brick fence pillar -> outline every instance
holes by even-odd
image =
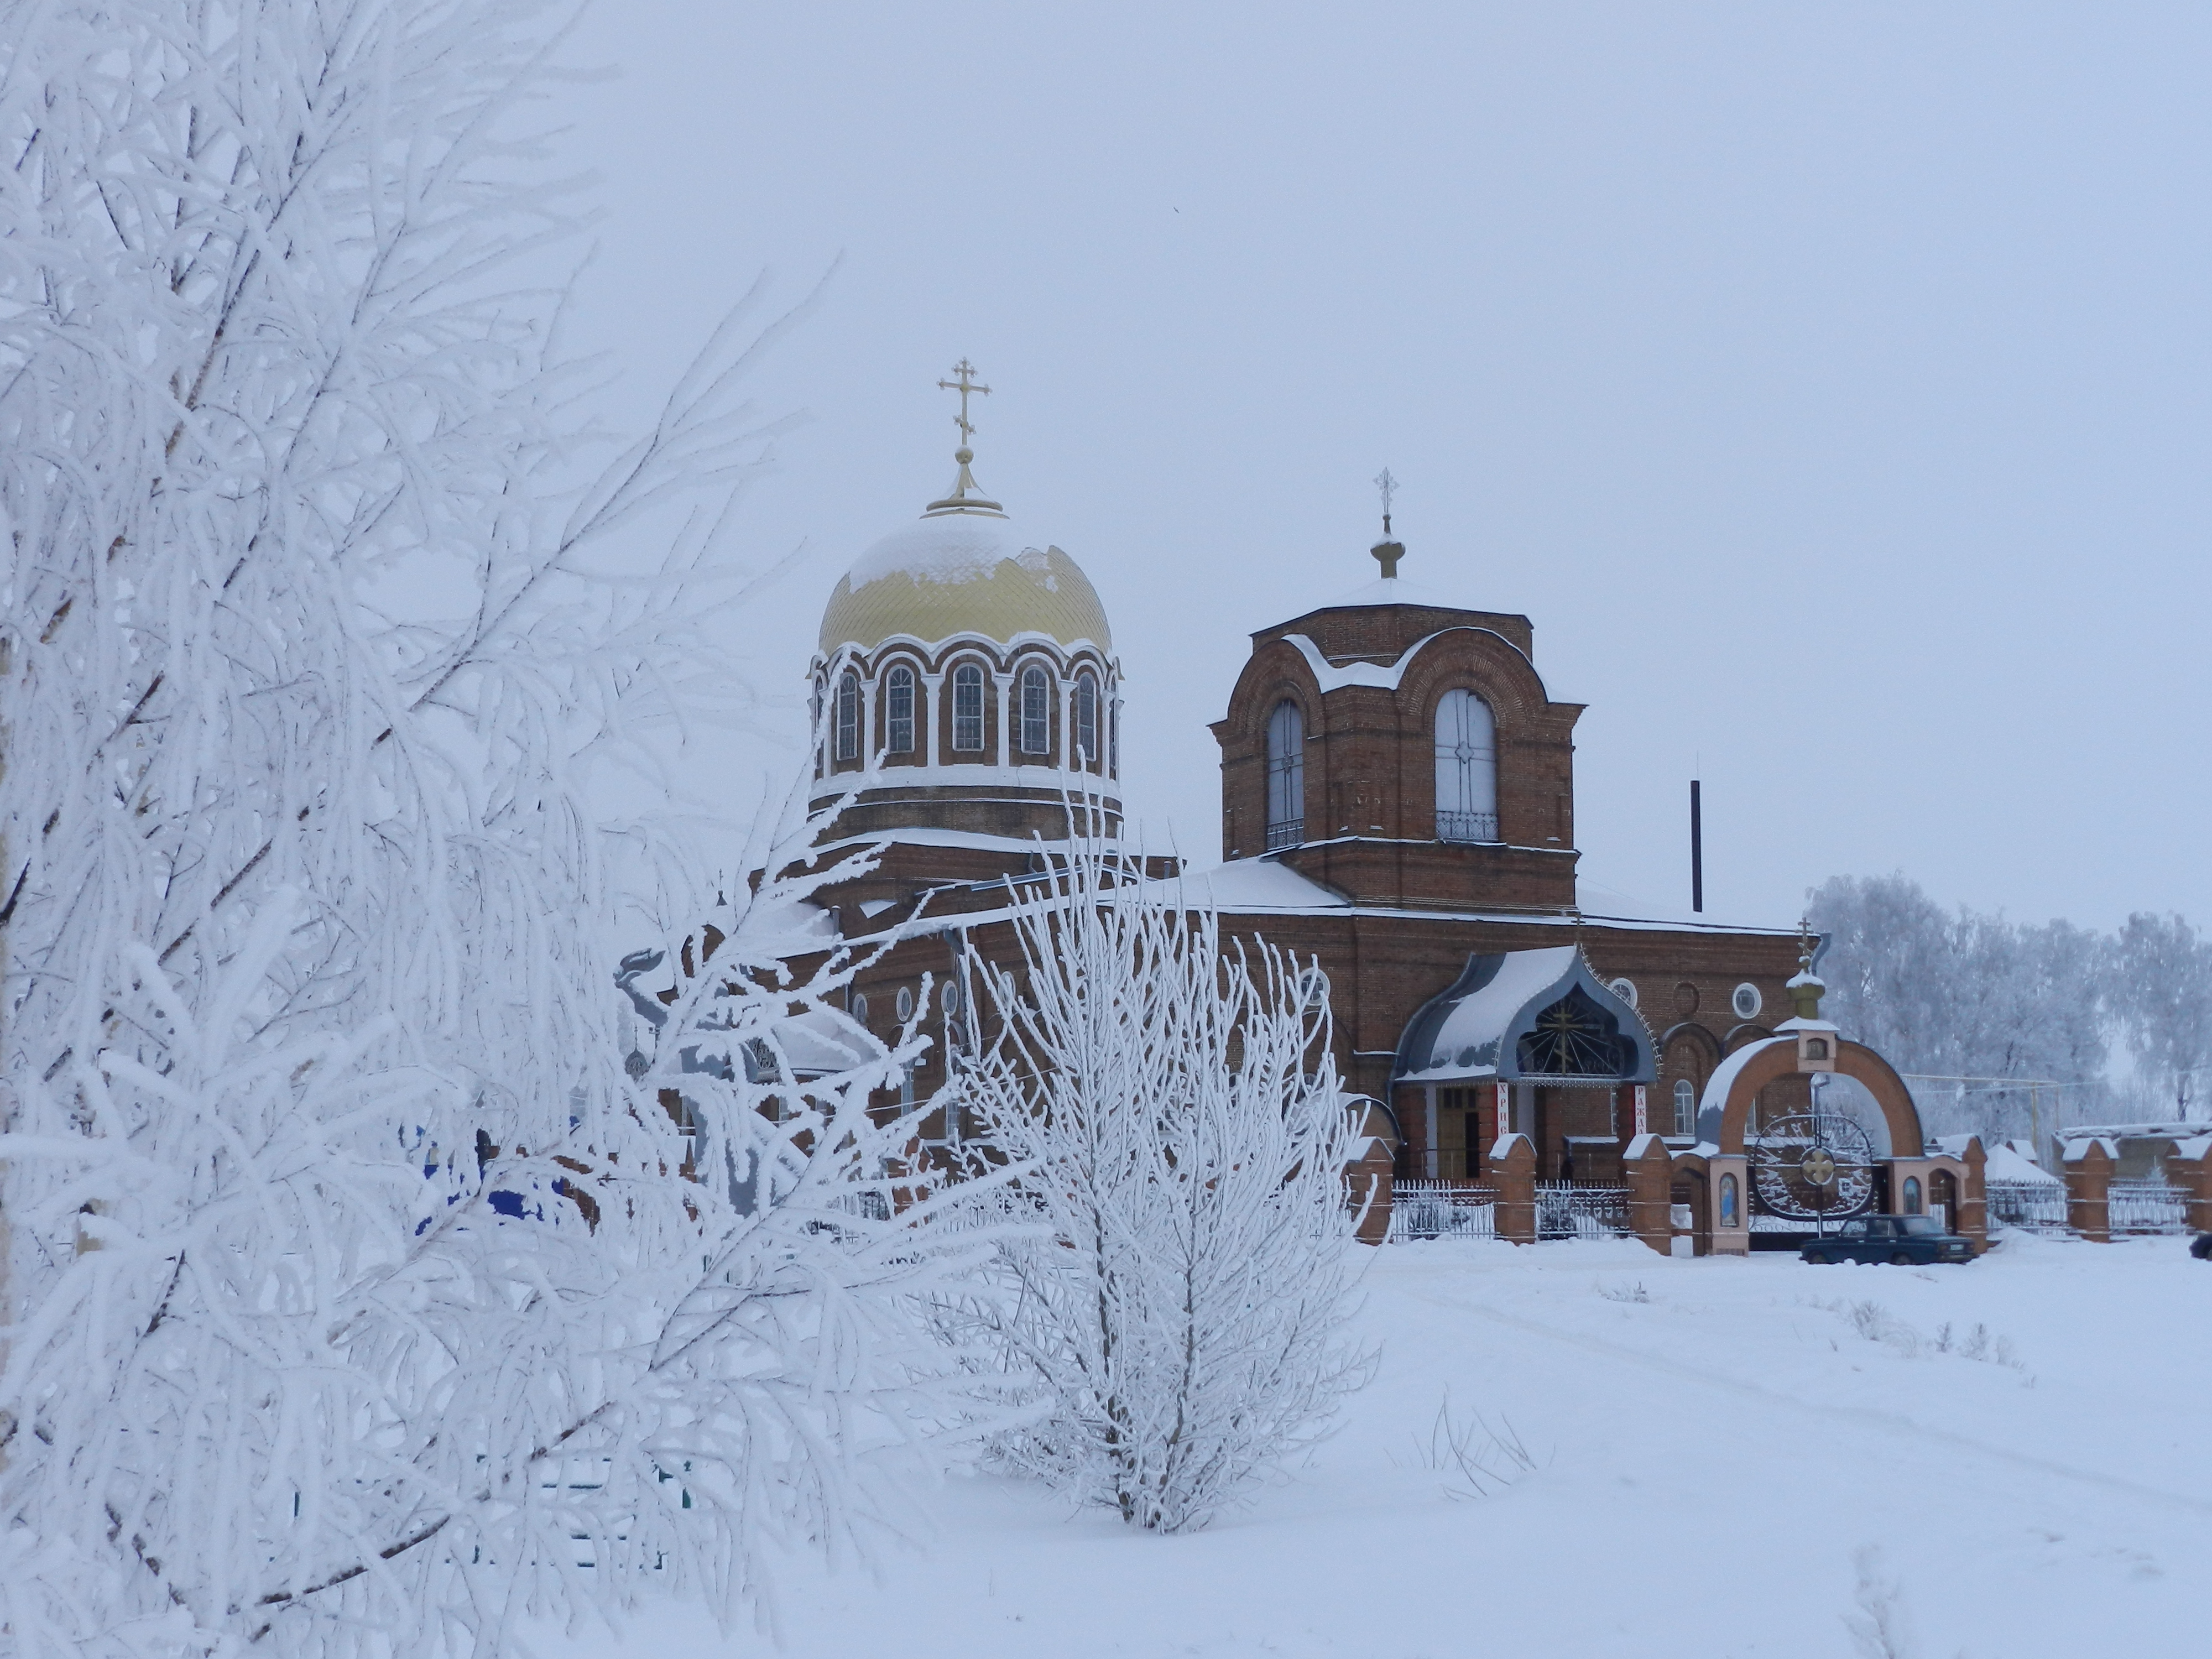
[[[1987,1249],[1988,1237],[1985,1165],[1988,1159],[1978,1137],[1970,1136],[1960,1157],[1966,1173],[1960,1183],[1958,1213],[1953,1230],[1972,1242],[1977,1255]]]
[[[1378,1136],[1369,1138],[1366,1152],[1346,1167],[1345,1177],[1349,1206],[1361,1217],[1355,1236],[1363,1243],[1377,1246],[1387,1241],[1394,1189],[1394,1161],[1387,1143]]]
[[[1534,1196],[1535,1150],[1528,1135],[1515,1133],[1501,1137],[1493,1144],[1489,1158],[1490,1178],[1497,1194],[1495,1206],[1495,1237],[1517,1244],[1534,1243],[1537,1232]]]
[[[2069,1144],[2063,1159],[2063,1172],[2067,1191],[2069,1225],[2083,1238],[2096,1242],[2109,1242],[2108,1188],[2117,1160],[2109,1141],[2094,1137]]]
[[[1672,1225],[1671,1218],[1673,1172],[1671,1155],[1660,1136],[1646,1133],[1632,1139],[1622,1159],[1628,1191],[1628,1209],[1631,1231],[1643,1243],[1662,1255],[1671,1255]]]
[[[2194,1232],[2212,1232],[2212,1137],[2200,1136],[2180,1141],[2164,1163],[2168,1182],[2186,1194],[2186,1224]]]

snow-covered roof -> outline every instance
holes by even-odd
[[[1393,605],[1410,605],[1438,609],[1462,610],[1472,609],[1442,592],[1399,578],[1382,578],[1365,583],[1312,610],[1331,610]]]
[[[1531,1029],[1537,1016],[1577,987],[1613,1015],[1620,1036],[1630,1045],[1631,1060],[1616,1081],[1649,1081],[1655,1073],[1648,1036],[1632,1008],[1592,975],[1577,945],[1474,955],[1456,984],[1418,1012],[1401,1041],[1395,1082],[1421,1085],[1521,1076],[1517,1039]]]
[[[774,1036],[794,1075],[803,1078],[823,1075],[850,1069],[880,1055],[881,1049],[864,1027],[849,1016],[834,1009],[817,1008],[774,1023]]]
[[[838,584],[824,611],[818,641],[825,656],[848,644],[866,649],[901,635],[933,644],[963,634],[1005,642],[1026,634],[1040,635],[1070,647],[1085,642],[1110,652],[1110,632],[1103,606],[1087,577],[1066,552],[1032,538],[1001,514],[960,511],[926,517],[882,538],[860,556]]]
[[[1202,872],[1185,873],[1152,884],[1171,899],[1179,896],[1185,903],[1228,911],[1266,910],[1291,913],[1348,909],[1351,903],[1340,895],[1310,880],[1287,866],[1272,859],[1237,860]]]
[[[1487,633],[1506,644],[1525,660],[1528,660],[1519,647],[1492,630],[1468,624],[1433,631],[1410,645],[1389,665],[1357,660],[1340,665],[1332,663],[1309,636],[1303,634],[1285,634],[1284,640],[1301,652],[1324,696],[1346,686],[1370,686],[1396,692],[1409,663],[1423,648],[1443,634],[1460,631]]]
[[[2057,1187],[2064,1183],[2007,1143],[1999,1143],[1986,1149],[1985,1180],[1991,1182],[2022,1182]]]

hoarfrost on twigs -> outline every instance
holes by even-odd
[[[701,917],[672,899],[691,866],[651,823],[609,824],[589,806],[598,774],[654,752],[637,738],[657,723],[741,714],[744,684],[719,648],[750,578],[721,555],[731,494],[757,471],[775,430],[738,396],[753,328],[741,310],[678,383],[652,431],[598,472],[579,468],[558,304],[527,266],[573,226],[564,191],[527,182],[546,151],[525,125],[567,19],[527,1],[62,0],[0,8],[0,872],[7,994],[0,1139],[7,1318],[0,1369],[0,1626],[21,1654],[503,1652],[522,1617],[611,1609],[660,1583],[701,1590],[725,1619],[744,1604],[765,1537],[843,1545],[888,1515],[868,1469],[909,1458],[943,1418],[906,1306],[946,1250],[890,1216],[885,1176],[912,1128],[866,1113],[921,1040],[860,1041],[846,1065],[801,1083],[781,1053],[780,1029],[832,1006],[855,964],[793,935],[816,824],[792,808],[765,819],[739,902]],[[635,1066],[603,942],[637,915],[668,918],[669,1016]],[[662,562],[613,580],[615,537],[677,516]],[[685,1156],[750,1160],[750,1185],[683,1178]],[[765,971],[795,944],[815,951],[811,975]]]

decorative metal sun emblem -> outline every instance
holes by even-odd
[[[1831,1111],[1790,1115],[1769,1121],[1746,1140],[1755,1205],[1762,1212],[1796,1221],[1814,1222],[1838,1220],[1867,1209],[1874,1196],[1874,1145],[1864,1129],[1851,1119]]]
[[[1624,1069],[1623,1042],[1611,1018],[1578,987],[1538,1014],[1534,1030],[1521,1037],[1517,1050],[1521,1071],[1525,1074],[1592,1077],[1617,1077]]]

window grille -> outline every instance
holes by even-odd
[[[1495,720],[1488,704],[1469,690],[1456,689],[1447,692],[1438,705],[1436,720],[1435,757],[1437,836],[1440,841],[1486,843],[1498,841]]]
[[[855,760],[859,754],[859,721],[860,687],[857,675],[848,672],[840,680],[836,700],[836,756],[839,761]]]
[[[1101,756],[1097,742],[1097,684],[1094,678],[1087,673],[1079,676],[1075,694],[1076,744],[1078,764],[1088,769],[1098,769]]]
[[[1302,710],[1295,702],[1286,699],[1278,703],[1270,719],[1267,734],[1267,844],[1268,851],[1298,844],[1303,839],[1304,738]]]
[[[901,665],[891,669],[887,680],[888,722],[887,745],[890,752],[905,754],[915,750],[915,677],[912,669]]]
[[[983,678],[981,667],[972,663],[960,665],[954,675],[953,747],[956,750],[979,751],[984,748],[983,701]]]
[[[1050,690],[1048,678],[1042,668],[1033,665],[1024,672],[1021,680],[1020,749],[1025,753],[1040,756],[1049,752],[1049,707]]]

